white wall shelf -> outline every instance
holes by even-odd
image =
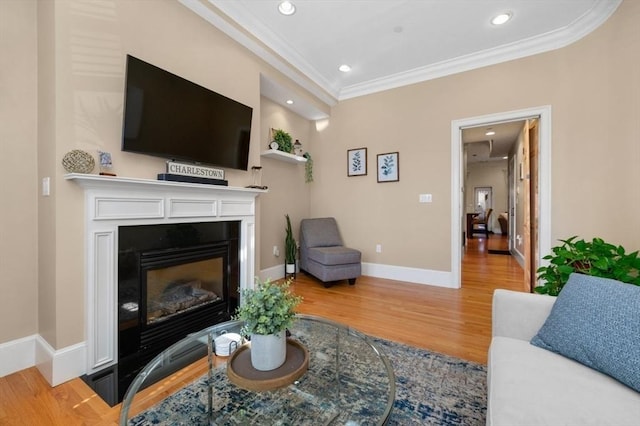
[[[269,149],[261,153],[261,156],[274,159],[276,160],[283,161],[296,164],[303,164],[307,162],[307,160],[305,157],[283,152],[279,150]]]

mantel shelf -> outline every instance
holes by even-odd
[[[302,156],[298,156],[278,150],[270,149],[261,153],[261,156],[274,159],[276,160],[283,161],[295,164],[303,164],[307,162],[306,158]]]
[[[176,192],[193,190],[192,191],[247,194],[254,197],[260,194],[269,191],[253,188],[235,187],[218,185],[196,184],[170,181],[119,177],[114,177],[91,174],[73,173],[63,175],[66,180],[73,181],[85,189],[102,189],[125,190],[130,189],[153,190],[158,190],[171,189]]]

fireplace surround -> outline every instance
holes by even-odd
[[[84,366],[76,369],[76,374],[97,377],[96,388],[112,388],[117,377],[107,373],[117,365],[120,357],[118,323],[121,306],[118,293],[118,271],[121,266],[119,256],[120,228],[154,225],[176,225],[176,229],[188,229],[210,223],[236,223],[237,231],[218,231],[205,231],[214,234],[238,232],[231,243],[207,240],[195,245],[195,254],[188,249],[186,256],[195,256],[197,261],[226,256],[222,252],[237,252],[237,262],[227,260],[231,269],[236,268],[237,285],[230,282],[217,293],[213,288],[218,284],[204,283],[203,277],[196,277],[192,281],[202,281],[188,287],[178,279],[170,285],[169,292],[180,293],[180,289],[201,295],[201,290],[210,291],[223,300],[186,308],[188,312],[198,312],[209,305],[215,305],[222,316],[227,316],[237,301],[237,294],[241,289],[252,287],[255,274],[255,198],[265,190],[242,188],[81,174],[67,174],[64,178],[77,184],[84,190],[85,204],[85,338],[83,354]],[[179,255],[183,247],[165,248],[149,247],[145,254],[145,261],[153,260],[159,254],[173,251]],[[201,258],[200,249],[213,249],[213,256],[206,254]],[[128,309],[136,310],[135,305],[127,304]],[[223,288],[228,284],[226,295]],[[166,321],[155,319],[160,324]]]
[[[117,270],[118,286],[118,365],[110,372],[117,377],[117,389],[102,389],[93,382],[106,376],[102,373],[85,377],[86,381],[99,392],[104,392],[103,399],[113,403],[119,402],[136,374],[156,355],[185,336],[210,326],[230,319],[238,305],[240,221],[225,221],[221,222],[209,222],[122,226],[118,227],[118,266]]]

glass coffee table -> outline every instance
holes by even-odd
[[[395,401],[395,376],[388,360],[369,337],[346,326],[320,317],[297,315],[295,323],[289,330],[293,339],[305,347],[309,355],[307,371],[292,383],[275,390],[257,392],[237,387],[227,376],[226,357],[216,356],[215,339],[225,333],[239,333],[244,322],[232,321],[219,324],[190,335],[162,352],[144,367],[131,384],[122,403],[120,415],[120,425],[174,424],[205,425],[330,425],[382,425],[387,423]],[[180,378],[180,367],[198,362],[207,364],[203,376],[185,380]]]

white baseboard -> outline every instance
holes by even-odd
[[[35,365],[35,348],[37,335],[33,335],[25,337],[1,344],[0,345],[0,378],[24,369],[29,368]]]
[[[416,268],[391,265],[368,263],[362,262],[362,274],[367,276],[408,282],[420,284],[451,288],[458,288],[452,281],[452,276],[451,272],[440,271]]]
[[[521,252],[514,248],[511,251],[512,256],[513,256],[522,268],[524,268],[524,256]]]
[[[52,387],[82,375],[86,373],[86,346],[85,341],[59,350],[54,350],[45,339],[38,335],[36,339],[35,357],[36,365],[39,370]]]
[[[362,263],[362,275],[421,284],[451,288],[459,288],[452,283],[452,274],[448,272],[398,266],[369,263]],[[273,267],[261,270],[258,275],[261,280],[269,278],[276,280],[284,277],[284,265],[277,265]]]
[[[268,279],[275,280],[279,279],[284,278],[284,268],[285,270],[284,264],[279,264],[281,265],[276,265],[272,267],[261,270],[258,273],[258,277],[262,282]]]
[[[84,342],[55,351],[40,335],[36,334],[0,344],[0,378],[30,367],[36,366],[52,387],[85,374],[86,360],[86,347]]]

